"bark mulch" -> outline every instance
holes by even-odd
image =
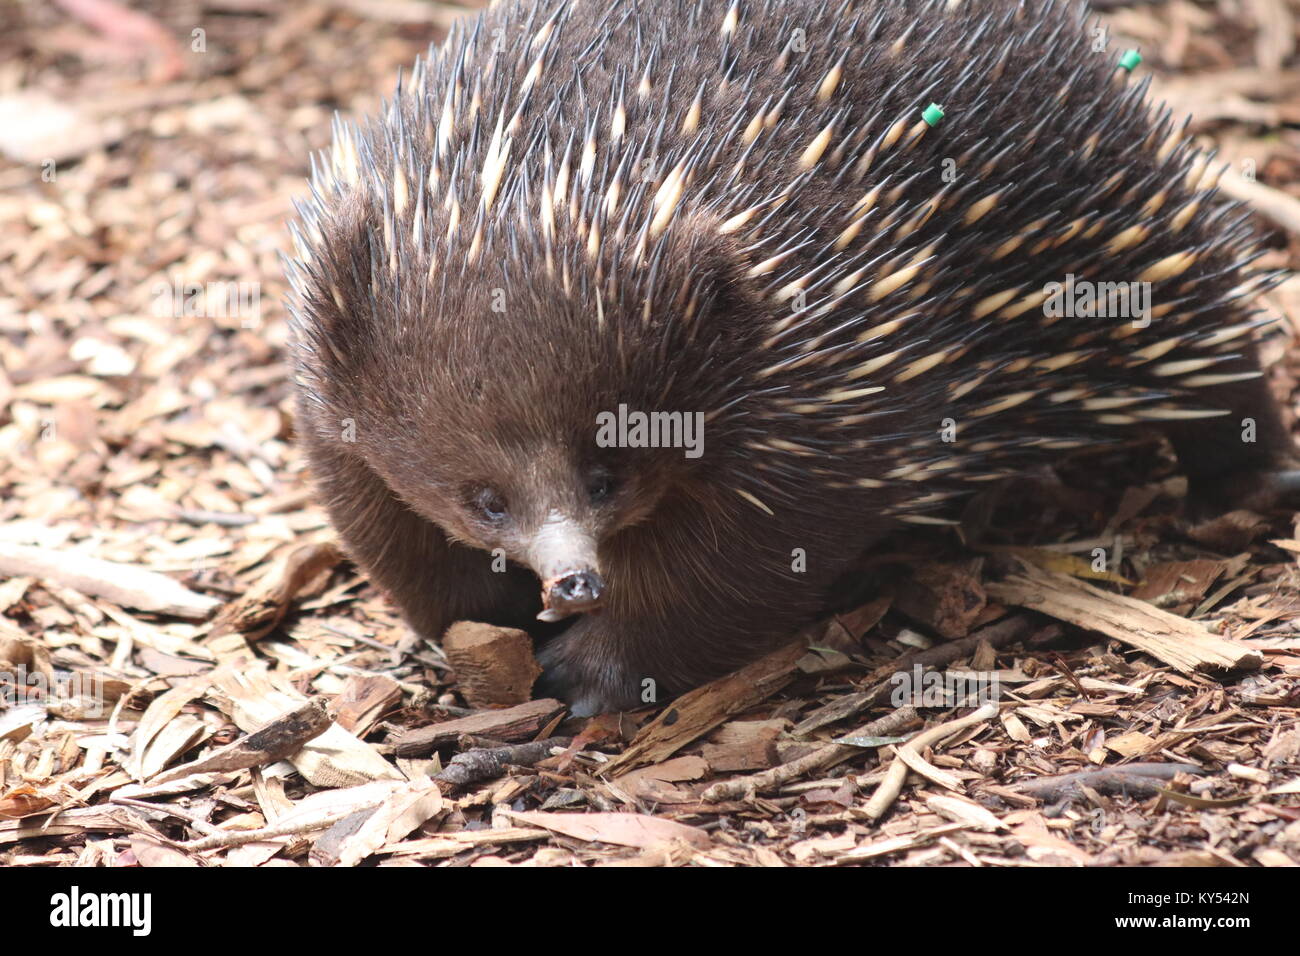
[[[578,865],[1297,866],[1300,856],[1300,529],[1290,513],[1189,519],[1177,470],[1160,448],[1066,464],[975,516],[964,548],[948,533],[896,540],[863,574],[876,585],[863,601],[741,672],[659,708],[573,721],[557,701],[528,701],[531,657],[513,634],[466,625],[440,649],[412,638],[383,599],[340,555],[293,446],[281,266],[292,197],[303,194],[308,154],[326,144],[332,111],[363,114],[391,92],[397,70],[443,34],[461,7],[396,0],[290,4],[137,2],[130,17],[106,0],[5,5],[0,44],[0,865]],[[1300,2],[1105,4],[1114,44],[1141,46],[1158,95],[1198,117],[1191,129],[1232,166],[1223,188],[1253,205],[1268,236],[1267,264],[1300,263],[1300,63],[1295,50]],[[1265,350],[1278,393],[1293,412],[1297,363],[1286,318]],[[1289,281],[1261,303],[1274,314],[1300,316],[1300,285]]]

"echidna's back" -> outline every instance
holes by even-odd
[[[498,4],[415,72],[397,109],[359,134],[341,128],[334,155],[317,173],[317,210],[356,188],[389,266],[348,287],[357,270],[336,270],[345,301],[363,293],[376,301],[466,301],[466,282],[517,288],[546,274],[578,310],[539,318],[548,341],[577,341],[565,323],[588,322],[622,349],[680,359],[700,392],[705,361],[641,319],[671,312],[653,297],[696,281],[717,257],[680,255],[700,244],[723,243],[748,326],[716,335],[717,365],[742,370],[728,378],[729,394],[690,394],[697,407],[742,409],[754,425],[748,443],[774,471],[792,454],[830,488],[922,477],[935,483],[903,508],[937,502],[946,473],[969,481],[1018,467],[1039,450],[1093,443],[1129,425],[1223,415],[1210,390],[1250,371],[1230,358],[1249,336],[1249,319],[1227,305],[1242,292],[1250,231],[1211,197],[1206,166],[1166,116],[1156,114],[1080,4],[1063,0],[845,3],[564,0]],[[960,449],[935,441],[945,418],[964,428]],[[423,310],[416,320],[448,323],[475,310]],[[1092,283],[1110,312],[1073,300]]]

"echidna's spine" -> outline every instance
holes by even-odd
[[[1215,201],[1211,160],[1193,151],[1167,113],[1147,106],[1145,83],[1117,83],[1117,51],[1095,52],[1077,5],[1049,0],[1019,4],[679,3],[608,3],[598,14],[571,3],[503,4],[468,29],[456,29],[438,56],[420,64],[381,121],[360,129],[339,123],[333,152],[314,167],[313,195],[297,230],[299,287],[323,241],[319,213],[353,190],[368,197],[379,235],[366,276],[375,302],[446,298],[459,270],[498,256],[508,282],[544,266],[576,296],[653,298],[677,263],[664,262],[669,227],[710,228],[730,242],[768,316],[750,392],[771,394],[760,415],[749,409],[752,497],[785,496],[781,474],[806,475],[814,459],[829,487],[926,480],[938,483],[901,506],[926,506],[939,487],[982,480],[1017,466],[1026,452],[1102,441],[1123,425],[1223,413],[1198,398],[1239,344],[1218,326],[1232,303],[1271,280],[1248,272],[1250,234],[1240,217]],[[1045,283],[1067,278],[1153,284],[1156,316],[1148,328],[1045,317]],[[934,421],[921,410],[949,414],[968,426],[960,465],[933,443]],[[325,343],[303,322],[306,347],[339,350],[337,329]],[[825,460],[856,429],[861,453]],[[929,102],[941,102],[946,116],[932,129],[920,116]],[[693,35],[690,47],[672,42],[677,30]],[[864,459],[895,464],[862,472]],[[319,275],[316,288],[347,277]],[[787,420],[801,439],[781,438]]]

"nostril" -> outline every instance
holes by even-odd
[[[555,622],[571,615],[597,610],[601,605],[601,599],[605,586],[602,577],[594,571],[585,570],[569,572],[544,582],[542,592],[543,609],[537,616],[541,621]]]
[[[548,605],[554,608],[595,604],[600,599],[604,586],[602,578],[596,572],[584,570],[571,572],[555,580],[548,590]]]
[[[598,575],[587,571],[571,573],[562,578],[556,585],[556,596],[567,602],[587,602],[597,599],[600,595],[602,588],[602,583]]]

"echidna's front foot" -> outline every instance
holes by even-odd
[[[534,698],[555,697],[567,702],[573,715],[583,717],[603,713],[634,709],[652,701],[643,700],[643,676],[635,674],[615,650],[613,645],[593,624],[600,617],[587,615],[581,618],[562,634],[546,642],[537,656],[544,671],[532,689]]]

